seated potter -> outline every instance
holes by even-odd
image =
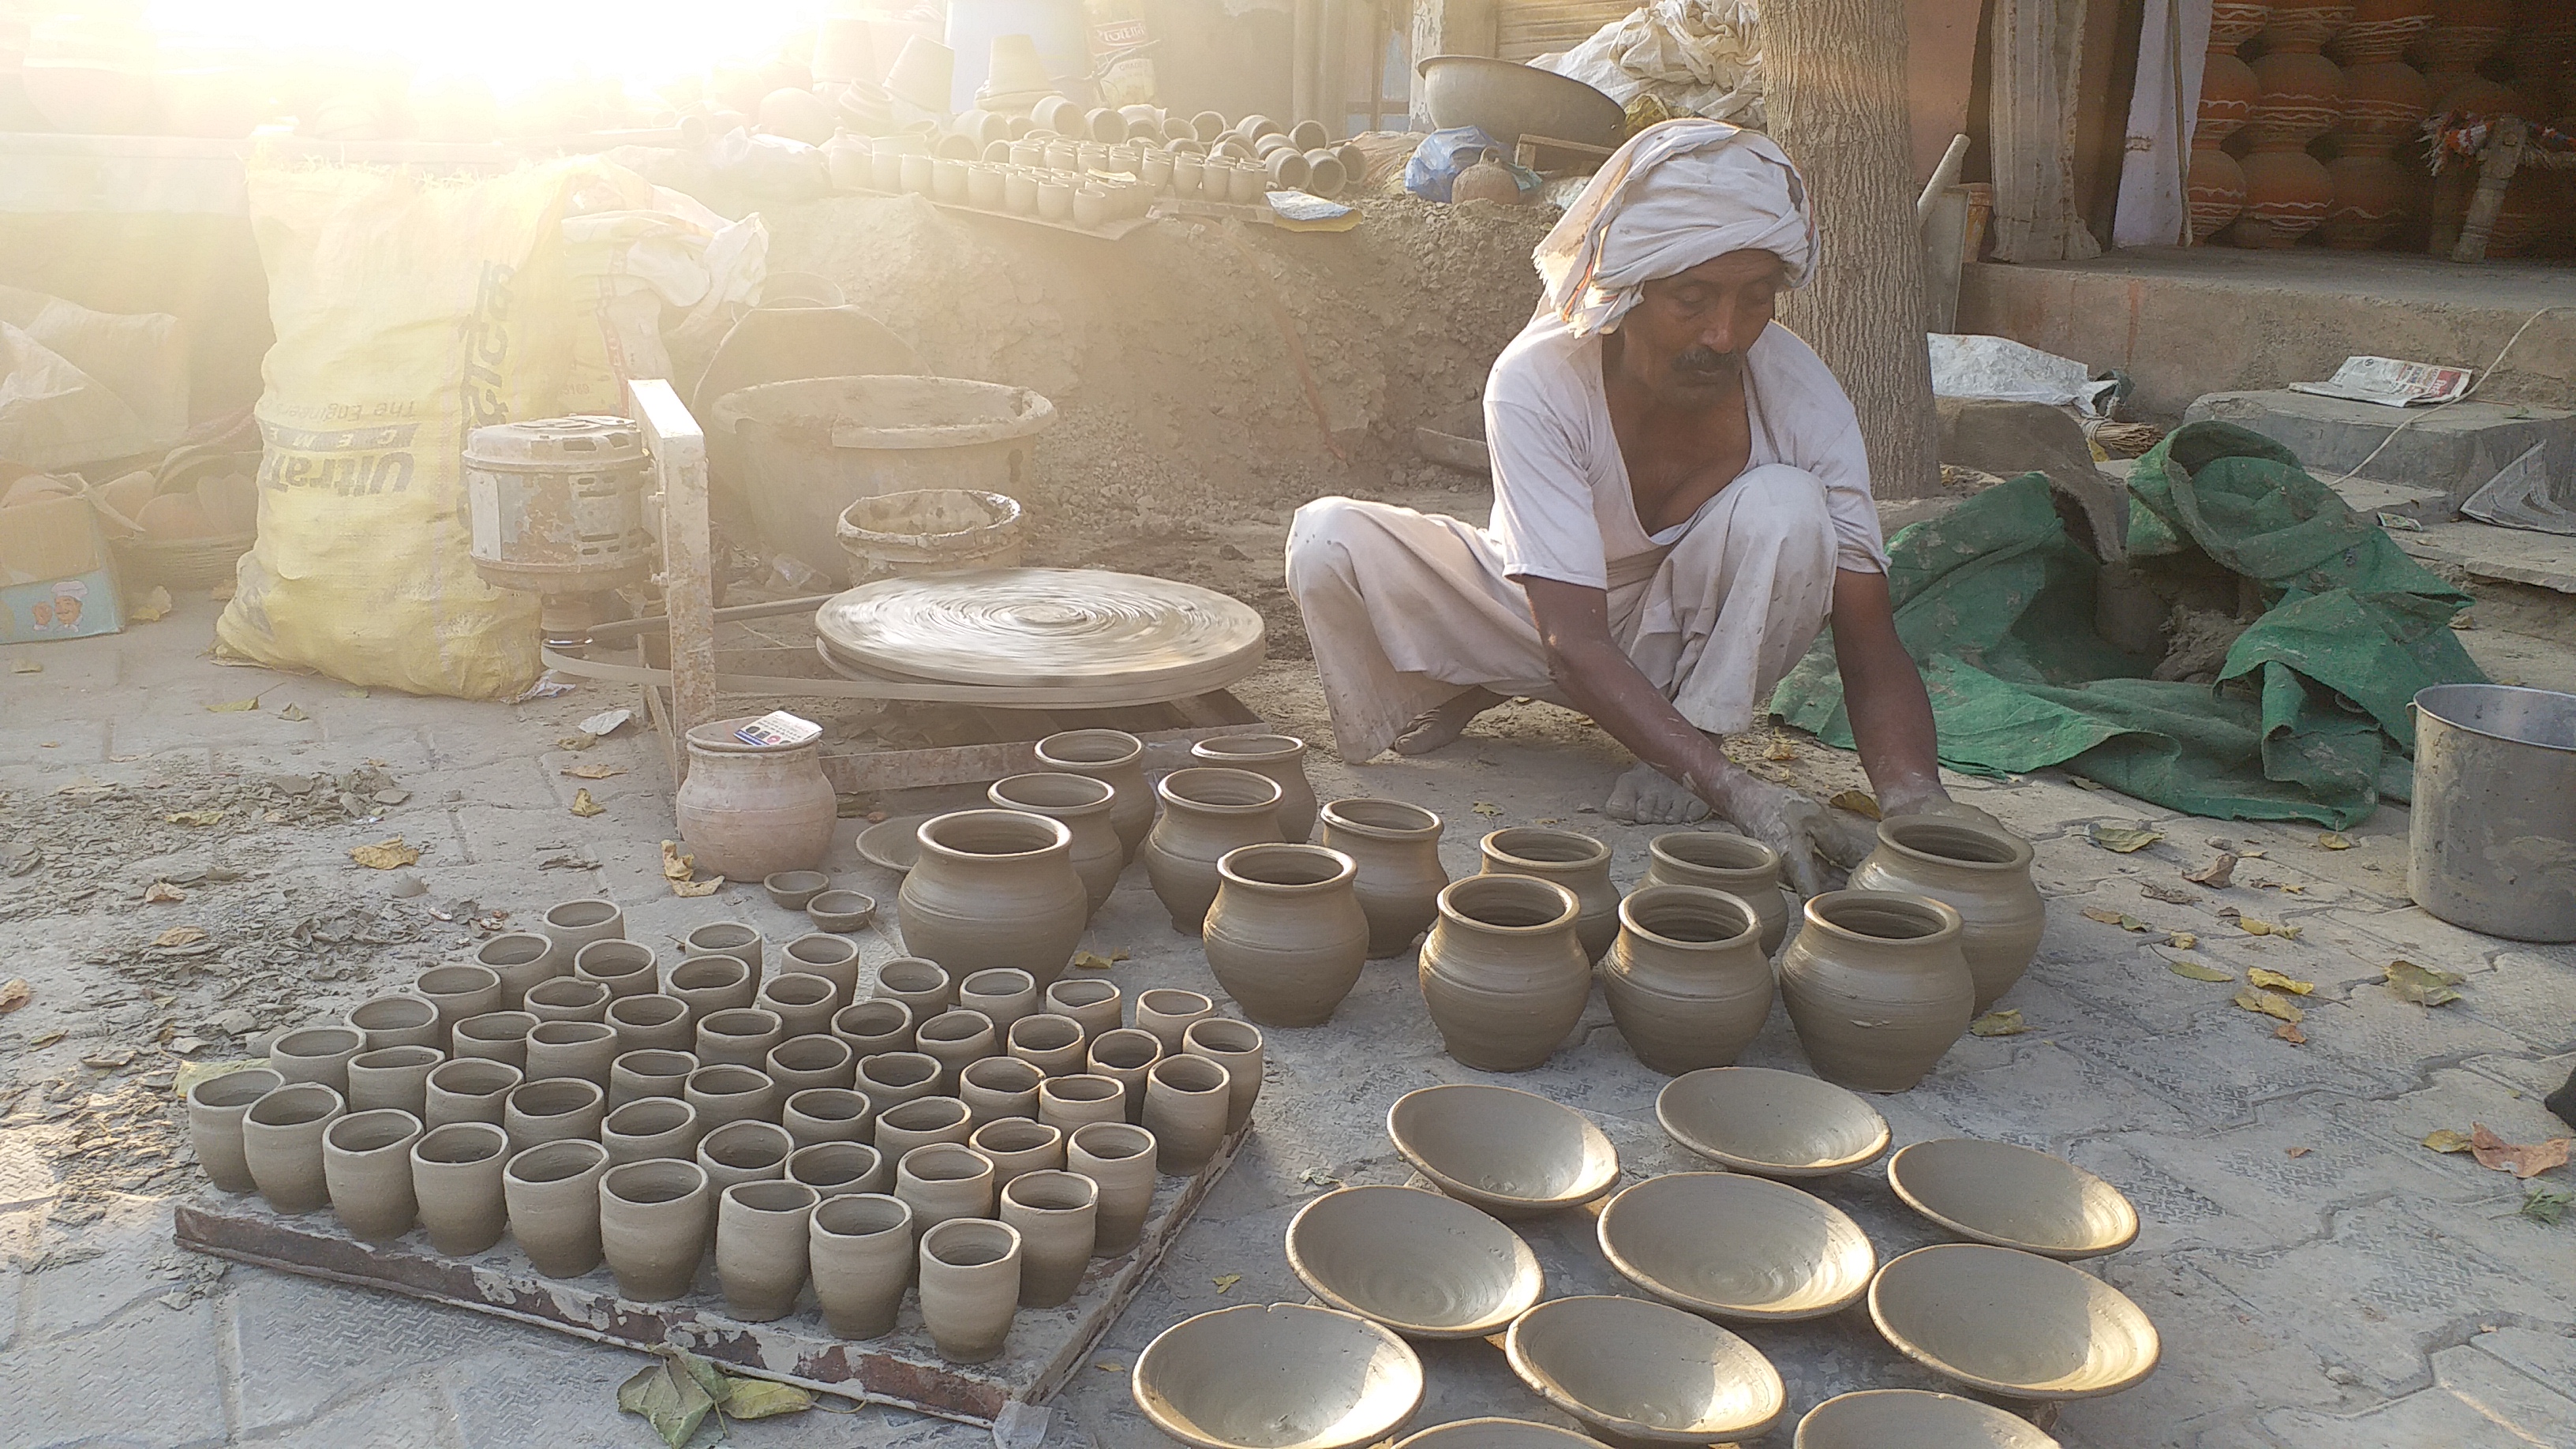
[[[1302,612],[1343,758],[1363,762],[1387,748],[1418,755],[1452,742],[1478,712],[1522,694],[1585,712],[1638,757],[1605,809],[1629,823],[1686,823],[1715,813],[1778,850],[1802,893],[1817,885],[1811,852],[1824,812],[1804,795],[1757,779],[1724,757],[1717,737],[1752,727],[1779,681],[1830,622],[1861,759],[1886,814],[1973,810],[1950,803],[1937,777],[1933,719],[1919,672],[1896,635],[1863,439],[1853,405],[1813,350],[1772,318],[1777,294],[1808,279],[1816,247],[1802,178],[1769,138],[1719,123],[1678,119],[1646,129],[1613,156],[1535,252],[1546,291],[1535,317],[1494,363],[1483,398],[1496,494],[1490,529],[1380,503],[1325,497],[1298,510],[1288,541],[1287,580]]]

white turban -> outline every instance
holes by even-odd
[[[1780,256],[1792,287],[1804,285],[1812,270],[1816,239],[1803,178],[1775,143],[1760,133],[1715,121],[1689,118],[1659,122],[1629,139],[1602,167],[1532,255],[1546,287],[1539,315],[1557,315],[1576,336],[1610,329],[1639,300],[1642,285],[1738,250],[1765,250]]]

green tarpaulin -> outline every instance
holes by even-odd
[[[2214,685],[2149,679],[2157,660],[2120,651],[2094,630],[2097,561],[2067,533],[2040,473],[1997,486],[1893,540],[1889,573],[1899,636],[1924,669],[1945,765],[1991,775],[2056,765],[2157,804],[2208,817],[2313,820],[2339,829],[2367,818],[2381,797],[2408,798],[2414,733],[2407,706],[2421,687],[2485,679],[2447,624],[2471,599],[2402,553],[2373,519],[2358,514],[2271,439],[2225,423],[2196,423],[2182,428],[2137,462],[2131,475],[2130,562],[2159,580],[2226,580],[2222,569],[2258,582],[2263,610],[2227,652]],[[1853,743],[1828,635],[1778,687],[1772,710],[1839,747]]]

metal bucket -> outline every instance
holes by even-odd
[[[851,562],[850,580],[860,584],[880,577],[972,569],[1018,567],[1022,556],[1022,506],[1014,499],[995,493],[957,489],[932,489],[880,495],[855,501],[841,516],[836,532]]]
[[[2454,684],[2425,689],[2414,699],[2417,738],[2408,889],[2420,907],[2444,920],[2481,933],[2528,941],[2576,942],[2576,695],[2502,685]]]

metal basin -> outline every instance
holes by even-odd
[[[1583,82],[1521,64],[1483,56],[1445,55],[1424,58],[1416,67],[1425,80],[1425,102],[1434,125],[1441,129],[1476,126],[1508,150],[1524,134],[1613,148],[1624,138],[1625,114],[1618,102]]]
[[[2408,887],[2416,902],[2434,916],[2476,932],[2543,943],[2576,941],[2576,695],[2512,686],[2456,684],[2425,689],[2415,699],[2417,739]]]

